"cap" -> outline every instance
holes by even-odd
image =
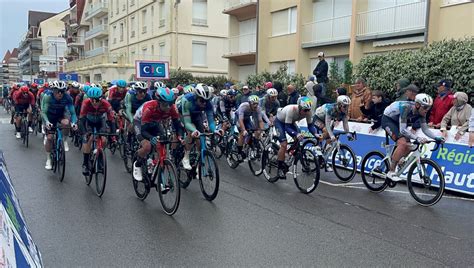
[[[243,86],[242,89],[249,89],[249,87],[247,86]]]
[[[321,57],[319,56],[324,57],[324,53],[323,52],[319,52],[318,55],[318,57]]]
[[[446,79],[443,79],[439,81],[438,86],[444,86],[448,88],[452,87],[451,86],[451,82],[450,81]]]
[[[338,95],[347,95],[347,89],[342,87],[338,88],[337,87],[336,91]]]
[[[406,91],[410,91],[414,93],[418,93],[419,92],[419,88],[416,86],[412,84],[409,85],[402,90]]]

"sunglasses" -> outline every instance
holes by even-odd
[[[312,109],[302,109],[303,112],[308,112]]]
[[[421,104],[421,108],[426,111],[430,109],[431,107],[432,106],[422,105]]]
[[[60,94],[58,93],[63,94],[66,92],[63,90],[58,90],[54,92]]]
[[[160,103],[160,107],[165,108],[169,108],[171,105],[171,103],[162,101],[158,102]]]

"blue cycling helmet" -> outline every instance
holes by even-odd
[[[119,87],[123,87],[124,89],[127,85],[127,82],[124,80],[118,80],[116,83],[116,85]]]
[[[86,95],[88,91],[91,87],[89,85],[85,85],[82,87],[82,91],[86,93]]]
[[[95,87],[90,88],[87,92],[87,96],[92,99],[97,99],[101,97],[103,93],[101,88]]]
[[[155,98],[158,100],[169,103],[173,103],[174,101],[174,92],[168,88],[160,87],[156,90],[155,94]]]
[[[229,89],[231,90],[228,90],[227,95],[230,96],[236,96],[237,95],[237,91],[233,89]]]

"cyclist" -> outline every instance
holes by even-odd
[[[30,133],[34,131],[31,127],[32,119],[32,111],[35,106],[35,98],[33,94],[29,90],[28,86],[23,86],[13,94],[13,98],[15,107],[15,111],[16,117],[15,116],[16,138],[19,139],[21,138],[20,128],[21,129],[20,123],[21,119],[21,113],[27,113],[28,119],[28,130]]]
[[[190,85],[188,85],[183,88],[183,94],[177,97],[176,101],[175,102],[176,104],[180,103],[182,98],[187,94],[194,92],[194,87]]]
[[[305,118],[310,132],[315,137],[317,137],[317,130],[311,119],[311,108],[313,104],[312,100],[308,97],[302,97],[298,100],[298,104],[290,105],[286,106],[278,112],[275,121],[275,126],[279,134],[278,139],[280,143],[280,148],[278,152],[278,177],[285,180],[288,167],[284,162],[285,158],[285,154],[287,147],[287,142],[286,133],[293,137],[293,139],[300,141],[304,138],[296,124],[296,122]]]
[[[185,153],[182,162],[184,168],[188,170],[192,169],[189,160],[189,156],[191,148],[193,142],[189,140],[191,137],[196,138],[200,136],[200,133],[204,133],[204,122],[203,113],[205,113],[210,131],[214,133],[215,132],[221,134],[222,130],[216,131],[212,104],[210,101],[212,93],[207,85],[201,84],[197,84],[193,93],[189,93],[183,96],[177,104],[180,113],[186,129],[189,135],[187,136],[188,140],[185,146]]]
[[[171,91],[172,91],[174,95],[174,99],[175,101],[178,97],[179,95],[179,91],[180,92],[178,88],[172,88]]]
[[[125,99],[125,111],[126,117],[132,124],[133,122],[133,118],[135,114],[139,107],[143,105],[146,102],[151,100],[150,96],[147,94],[147,86],[145,82],[137,82],[133,85],[132,89],[127,92]],[[131,129],[133,129],[132,126]]]
[[[80,86],[81,86],[78,82],[74,81],[73,81],[69,87],[68,89],[68,93],[72,98],[74,104],[76,98],[80,92]]]
[[[248,134],[248,130],[258,127],[255,131],[255,137],[260,140],[261,131],[264,127],[264,123],[262,115],[266,116],[262,111],[259,105],[259,97],[255,95],[251,95],[248,100],[248,101],[241,104],[235,113],[235,120],[238,127],[239,132],[239,136],[237,144],[238,152],[241,156],[243,160],[246,156],[243,150],[243,145],[244,139]],[[254,119],[252,123],[251,117]],[[268,121],[268,118],[265,119]]]
[[[159,81],[154,82],[152,85],[151,84],[147,93],[150,97],[151,98],[153,99],[154,98],[155,92],[158,88],[165,88],[166,86],[163,82]]]
[[[38,91],[38,84],[36,83],[32,83],[30,86],[30,90],[33,94],[36,98],[36,96]]]
[[[274,119],[280,106],[280,104],[277,98],[278,94],[277,90],[273,88],[269,88],[267,91],[266,95],[262,98],[260,100],[260,106],[262,110],[265,114],[269,121],[265,121],[265,124],[272,125],[273,125]]]
[[[66,152],[70,150],[67,142],[67,138],[69,135],[69,131],[67,128],[69,125],[69,120],[66,114],[69,113],[72,124],[71,125],[74,130],[77,128],[77,117],[74,109],[72,97],[68,94],[66,94],[66,84],[62,81],[54,81],[51,87],[53,91],[45,94],[42,101],[41,115],[47,129],[52,130],[60,122],[63,128],[62,132],[63,132],[64,149]],[[50,170],[52,169],[50,154],[51,150],[51,144],[53,137],[52,133],[46,136],[45,149],[47,155],[47,159],[45,169]]]
[[[220,99],[218,113],[222,116],[224,120],[226,119],[230,120],[232,117],[231,118],[231,113],[236,110],[237,106],[236,98],[237,94],[237,91],[233,89],[228,89],[225,96]]]
[[[138,133],[137,137],[140,142],[141,146],[137,153],[137,159],[134,164],[133,169],[133,176],[138,182],[143,180],[141,167],[144,163],[147,156],[157,144],[159,137],[166,135],[162,125],[167,120],[171,118],[174,130],[178,133],[178,140],[181,140],[182,130],[179,113],[174,103],[175,99],[174,92],[168,88],[158,88],[155,92],[155,96],[154,100],[149,101],[143,104],[135,115],[134,126]]]
[[[91,131],[95,128],[99,132],[103,133],[106,129],[106,122],[109,127],[109,131],[111,134],[115,133],[115,126],[113,110],[109,102],[102,97],[102,90],[98,87],[91,87],[87,93],[88,98],[83,101],[81,108],[79,119],[79,126],[80,130],[83,135],[83,144],[82,148],[83,154],[83,161],[82,172],[85,176],[89,175],[90,169],[89,162],[92,140],[93,136],[88,136],[87,132]],[[107,138],[102,137],[103,144],[106,145]],[[114,142],[116,137],[111,137]]]
[[[408,129],[408,125],[407,122],[417,120],[419,120],[423,133],[427,136],[439,142],[444,142],[444,138],[441,136],[436,136],[428,127],[426,120],[426,116],[433,104],[433,99],[427,94],[422,93],[415,96],[415,101],[397,101],[388,106],[384,111],[382,119],[382,127],[387,133],[397,144],[396,148],[392,155],[392,162],[387,177],[394,181],[400,181],[401,179],[396,174],[395,169],[400,159],[406,156],[410,153],[410,140],[415,140],[420,143],[425,143],[428,141],[423,137],[419,137]]]
[[[80,114],[80,110],[82,105],[83,100],[87,99],[87,93],[90,88],[90,86],[86,84],[84,84],[81,88],[81,92],[77,95],[75,101],[74,100],[74,105],[76,113],[77,114],[75,115]]]
[[[118,80],[115,85],[110,88],[108,94],[107,100],[111,105],[114,111],[117,113],[119,112],[121,104],[125,97],[127,92],[127,87],[126,89],[127,84],[125,80]]]
[[[110,93],[109,91],[109,87],[112,87],[108,85],[110,84],[106,82],[103,82],[101,85],[103,97],[105,97],[107,99]]]

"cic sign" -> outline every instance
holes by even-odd
[[[169,62],[161,61],[135,61],[135,68],[136,78],[139,79],[169,79]]]

